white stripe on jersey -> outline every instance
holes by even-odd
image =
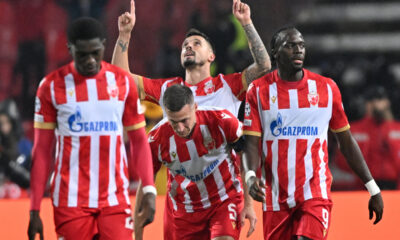
[[[116,184],[116,173],[115,169],[116,157],[116,138],[114,137],[110,137],[110,142],[109,161],[109,176],[108,195],[108,201],[110,206],[113,206],[118,205],[118,201],[115,193],[117,189]]]
[[[269,87],[269,93],[270,99],[269,97],[270,105],[270,109],[271,111],[278,110],[278,98],[277,85],[275,81],[274,83],[270,84]],[[261,102],[259,101],[260,104],[258,105],[261,105]],[[262,112],[261,110],[260,113]],[[257,95],[259,95],[258,93]]]
[[[290,102],[290,109],[297,109],[299,108],[298,103],[298,93],[297,89],[291,89],[289,90],[288,90]]]
[[[115,75],[113,72],[107,71],[106,72],[107,85],[110,86],[116,86],[116,82]]]
[[[169,139],[170,148],[169,151],[171,162],[175,161],[179,161],[179,157],[177,153],[177,151],[175,139],[173,134]]]
[[[61,177],[61,172],[60,174],[61,169],[63,156],[64,150],[64,138],[62,137],[60,137],[60,153],[58,156],[58,166],[56,166],[57,168],[57,174],[55,177],[54,189],[53,196],[53,202],[54,206],[58,207],[59,203],[59,196]]]
[[[223,178],[220,172],[218,167],[213,171],[212,175],[217,186],[217,189],[221,189],[218,191],[219,197],[220,195],[220,200],[222,201],[226,200],[229,196],[227,195],[225,187],[225,182],[224,184]]]
[[[305,183],[303,187],[304,193],[304,200],[307,200],[313,198],[310,184],[310,181],[313,176],[313,168],[316,166],[313,166],[311,151],[312,146],[315,140],[315,138],[307,141],[307,149],[306,153],[304,157],[305,173]]]
[[[324,161],[324,156],[325,156],[322,145],[323,145],[324,139],[319,139],[320,143],[320,146],[318,154],[321,162],[319,167],[320,167],[319,173],[321,192],[322,198],[328,199],[327,193],[326,178],[327,180],[326,173],[326,167],[327,167]]]
[[[309,79],[307,80],[308,84],[308,87],[309,93],[317,93],[316,81],[314,80]],[[310,104],[311,109],[312,108],[315,107],[313,108],[318,108],[319,100],[318,103],[314,105]]]
[[[295,183],[296,175],[296,149],[297,142],[295,141],[289,141],[288,152],[289,153],[295,153],[295,154],[288,154],[287,158],[288,184],[287,190],[288,194],[287,202],[289,207],[291,208],[295,206],[296,206],[295,197],[294,192],[295,194],[296,186],[296,181]]]
[[[68,103],[75,102],[76,102],[76,92],[74,79],[72,73],[70,73],[64,77],[65,87],[65,92],[67,100]]]
[[[77,207],[78,193],[79,171],[79,154],[80,144],[79,137],[75,136],[71,136],[71,150],[69,162],[69,174],[68,195],[68,207]]]
[[[181,183],[181,187],[184,192],[185,192],[184,196],[184,200],[183,202],[185,206],[185,208],[188,213],[193,212],[193,207],[191,203],[192,202],[190,198],[189,191],[188,193],[187,187],[190,183],[191,181],[189,179],[185,178],[183,179],[185,180]]]
[[[89,200],[89,207],[92,208],[96,208],[98,207],[99,185],[99,150],[100,146],[99,137],[97,136],[93,136],[89,139],[91,139],[90,148],[90,172],[89,177],[90,175]]]
[[[97,86],[96,79],[87,79],[86,81],[88,93],[88,101],[91,102],[96,102],[98,101],[98,97]]]
[[[50,90],[51,100],[54,107],[55,107],[57,106],[55,98],[54,82],[55,81],[51,81],[50,86]]]
[[[196,184],[201,196],[201,200],[204,209],[208,208],[212,205],[211,204],[209,200],[208,192],[205,184],[203,180],[199,180],[201,181],[196,182]]]
[[[279,186],[278,167],[278,154],[272,154],[272,162],[271,166],[272,174],[273,175],[271,184],[272,188],[272,198],[273,210],[276,211],[280,210],[279,203]],[[273,153],[278,153],[278,141],[273,141],[271,148]]]
[[[122,179],[123,183],[123,187],[124,191],[123,193],[127,204],[130,204],[129,192],[128,191],[129,184],[129,180],[127,176],[125,174],[124,169],[125,167],[128,168],[126,151],[123,141],[120,145],[120,150],[121,154],[120,159],[120,175]],[[121,139],[122,141],[122,136]]]

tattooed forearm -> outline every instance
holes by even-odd
[[[254,60],[254,63],[250,66],[249,66],[245,72],[245,76],[248,84],[254,80],[262,76],[271,69],[271,64],[269,56],[267,51],[262,41],[253,24],[248,24],[243,27],[247,37],[250,50]]]
[[[128,43],[129,42],[125,42],[121,40],[119,40],[118,43],[119,47],[120,45],[121,51],[122,52],[123,52],[127,51]]]

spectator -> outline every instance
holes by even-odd
[[[351,130],[355,139],[356,139],[368,165],[378,185],[382,189],[395,189],[400,187],[399,183],[400,169],[400,123],[394,119],[391,109],[391,103],[384,87],[380,86],[373,86],[366,91],[365,116],[360,120],[356,121],[351,124]],[[349,168],[345,167],[345,162],[342,155],[338,154],[336,157],[335,162],[339,169],[345,172],[351,172]],[[361,182],[351,180],[345,185],[350,185],[354,188],[362,189]],[[341,189],[340,184],[334,189]]]

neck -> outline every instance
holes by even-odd
[[[204,66],[196,66],[192,68],[186,68],[185,79],[186,82],[192,85],[196,85],[197,84],[203,80],[211,76],[210,71],[210,66],[202,65]]]
[[[278,74],[281,79],[286,81],[290,81],[293,82],[301,80],[303,77],[303,69],[295,70],[287,70],[283,68],[278,68]]]

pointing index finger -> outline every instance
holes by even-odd
[[[130,2],[130,13],[133,14],[135,13],[135,2],[136,1],[132,0]]]

